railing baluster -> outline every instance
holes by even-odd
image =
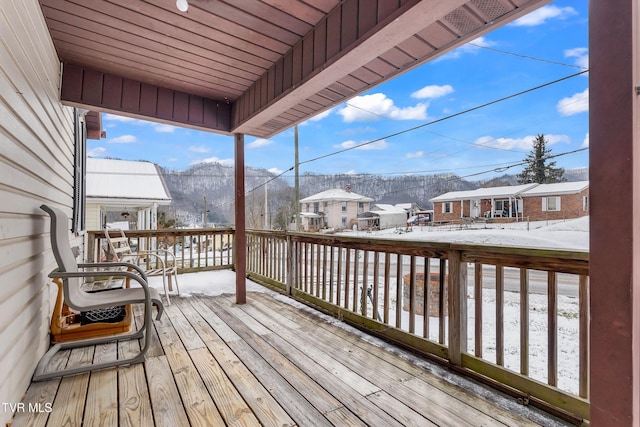
[[[466,353],[467,347],[467,262],[461,262],[461,251],[451,250],[448,255],[449,268],[448,295],[449,333],[449,361],[455,365],[462,366],[462,353]]]
[[[363,253],[364,260],[363,269],[363,275],[361,291],[361,314],[367,318],[367,309],[368,287],[368,269],[369,265],[368,258],[368,253],[369,253],[366,249]]]
[[[589,378],[590,342],[589,331],[590,313],[589,290],[589,277],[585,275],[579,275],[579,355],[579,395],[584,398],[589,398]]]
[[[496,332],[496,364],[503,366],[504,364],[504,267],[500,265],[496,265],[496,291],[496,326],[495,324]]]
[[[336,282],[336,299],[335,303],[337,307],[341,305],[341,294],[342,288],[341,284],[342,260],[342,256],[343,248],[338,246],[337,251],[337,259],[338,265],[337,263]]]
[[[557,386],[557,276],[555,272],[549,271],[548,274],[548,385]]]
[[[359,285],[358,287],[359,277],[359,250],[355,248],[354,253],[354,267],[353,280],[352,311],[357,313],[358,309],[358,301],[359,303],[358,295]]]
[[[431,260],[428,256],[424,258],[423,275],[423,338],[429,338],[430,320],[430,293],[431,285],[430,264]]]
[[[379,268],[380,254],[377,250],[374,253],[373,269],[372,302],[372,318],[380,321],[379,309],[378,305],[379,297]]]
[[[327,299],[326,291],[327,291],[327,252],[328,252],[327,245],[322,245],[323,250],[323,254],[322,259],[323,259],[322,268],[322,299],[326,301]]]
[[[348,309],[349,297],[349,283],[350,263],[351,249],[347,248],[346,249],[345,267],[344,280],[344,308]]]
[[[520,373],[524,375],[529,375],[529,276],[528,269],[522,267],[520,270]]]
[[[383,303],[383,321],[385,324],[389,324],[390,296],[390,284],[391,254],[385,251],[384,278]]]
[[[439,337],[438,341],[441,345],[445,343],[445,309],[444,309],[447,298],[445,293],[446,291],[446,259],[442,258],[439,261]]]
[[[402,271],[402,258],[403,258],[401,254],[397,254],[396,279],[396,301],[395,305],[396,315],[396,327],[401,329],[402,325],[402,295],[403,297],[402,288],[403,284]]]
[[[329,296],[328,301],[337,304],[334,300],[333,296],[334,294],[334,273],[335,275],[334,266],[335,260],[334,256],[335,252],[335,248],[333,246],[329,246],[330,255],[330,259],[329,261],[330,265],[329,270]]]
[[[415,333],[415,316],[416,294],[416,260],[414,255],[410,255],[409,290],[409,333]],[[404,281],[403,284],[404,287]]]
[[[475,263],[474,268],[474,287],[475,309],[475,330],[474,334],[475,350],[475,356],[481,358],[483,351],[483,297],[483,277],[482,273],[483,265],[480,263]]]

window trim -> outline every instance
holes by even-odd
[[[76,108],[74,108],[74,184],[72,224],[72,232],[77,233],[81,233],[85,231],[86,227],[85,221],[86,205],[86,141],[87,139],[86,126],[84,118],[87,111]]]

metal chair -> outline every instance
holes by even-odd
[[[144,304],[144,323],[140,329],[128,333],[59,343],[52,346],[41,359],[34,373],[33,381],[39,381],[122,365],[134,364],[144,361],[151,342],[152,314],[152,304],[157,307],[156,321],[160,319],[163,311],[163,305],[157,290],[148,286],[146,276],[143,270],[135,264],[123,262],[77,264],[69,242],[69,219],[62,210],[45,205],[40,207],[51,216],[51,245],[58,267],[50,273],[48,277],[62,279],[64,300],[71,309],[83,312],[139,303]],[[96,345],[108,342],[130,339],[136,339],[144,337],[144,343],[139,353],[129,358],[92,364],[84,366],[67,368],[47,373],[47,368],[55,354],[64,349]],[[85,279],[98,280],[106,277],[118,277],[135,281],[141,287],[124,287],[103,292],[90,293],[82,289]]]
[[[130,262],[143,267],[144,271],[147,276],[162,276],[164,289],[166,300],[168,305],[170,304],[169,291],[172,291],[172,279],[175,284],[177,293],[179,296],[179,288],[177,276],[177,263],[174,254],[168,250],[162,249],[134,251],[130,246],[129,239],[121,229],[113,229],[105,228],[104,232],[108,245],[110,251],[118,261],[125,262]]]

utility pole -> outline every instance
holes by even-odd
[[[268,193],[267,188],[269,180],[267,176],[264,187],[265,192],[265,196],[264,217],[264,227],[267,231],[268,230],[270,229],[269,224],[269,220],[268,199]]]
[[[203,216],[203,228],[207,228],[207,209],[206,204],[207,206],[206,197],[205,195],[203,198],[204,199]]]
[[[299,179],[299,162],[298,139],[298,125],[295,125],[294,130],[294,136],[295,168],[295,217],[296,231],[300,231],[301,227],[300,208],[300,202]]]

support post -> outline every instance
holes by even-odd
[[[640,426],[640,107],[640,49],[639,8],[637,0],[590,0],[589,5],[589,79],[590,199],[590,309],[591,313],[590,332],[590,421],[592,426]],[[626,212],[612,219],[611,212],[612,205],[619,212]]]
[[[244,134],[234,134],[235,163],[235,243],[234,247],[235,257],[236,289],[236,304],[242,304],[246,303],[246,274],[247,252],[246,237],[245,214],[245,184],[244,161]]]
[[[461,262],[461,255],[460,251],[450,250],[448,258],[449,263],[448,286],[449,340],[449,361],[455,365],[462,366],[462,354],[467,352],[467,263]],[[429,280],[424,279],[425,287]],[[442,301],[444,295],[440,294],[440,300]]]

